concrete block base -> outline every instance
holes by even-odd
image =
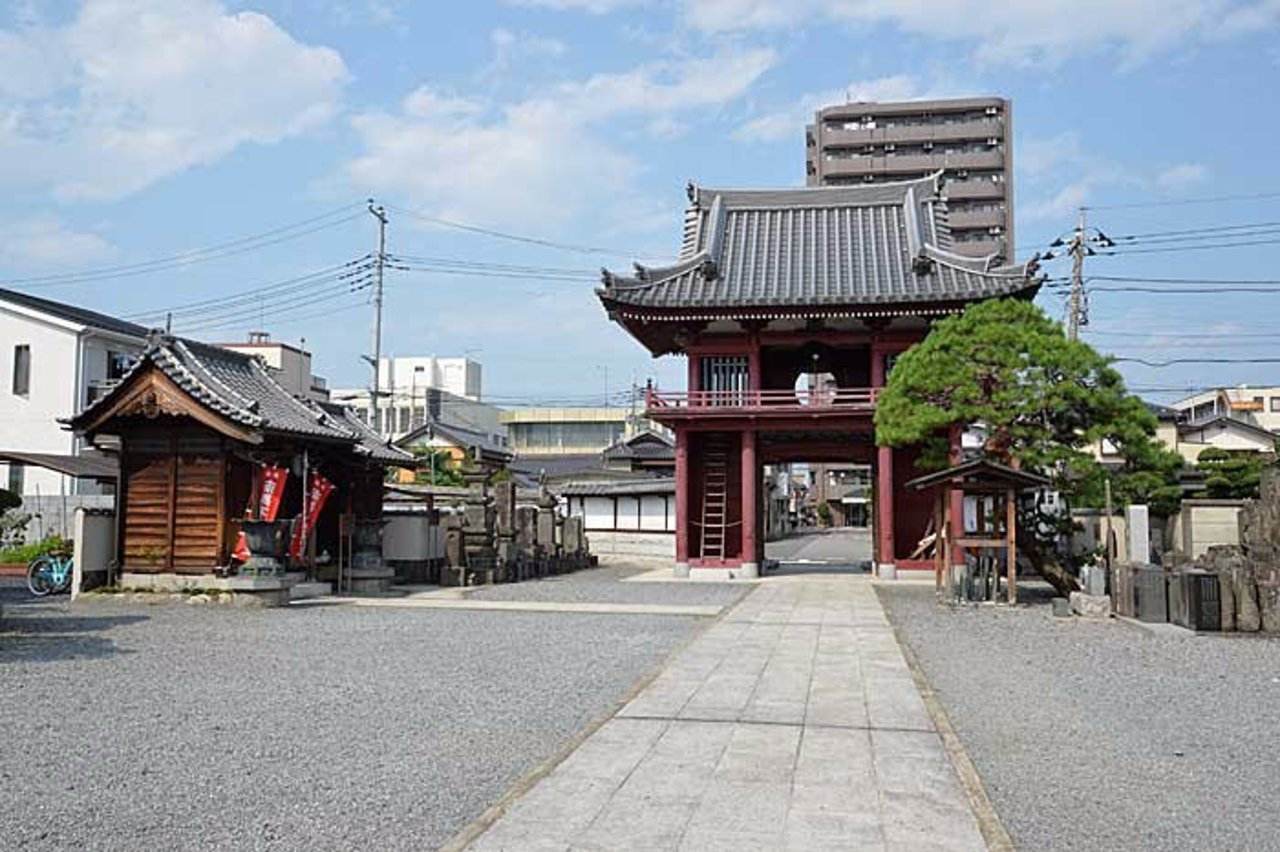
[[[349,576],[349,590],[351,594],[381,594],[389,590],[395,576],[394,568],[385,567],[377,569],[353,569]]]
[[[283,606],[289,604],[293,581],[284,577],[230,577],[222,578],[211,575],[182,575],[166,573],[152,574],[125,571],[119,576],[119,586],[126,590],[196,594],[210,592],[230,595],[232,602],[238,605],[261,606]]]
[[[690,578],[690,567],[687,563],[677,562],[674,567],[673,576],[680,578]]]
[[[893,580],[897,578],[897,566],[893,563],[882,563],[877,566],[877,575],[879,579],[888,580]]]
[[[1071,611],[1077,615],[1088,618],[1096,618],[1103,619],[1108,618],[1112,615],[1111,599],[1109,595],[1091,595],[1080,592],[1072,592],[1069,599]]]

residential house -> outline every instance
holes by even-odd
[[[0,450],[47,456],[50,467],[29,465],[16,461],[0,462],[0,486],[24,496],[94,495],[110,492],[113,484],[108,477],[77,477],[53,468],[76,472],[80,466],[69,458],[97,454],[58,422],[102,397],[123,378],[145,346],[146,327],[83,308],[11,290],[0,290]]]

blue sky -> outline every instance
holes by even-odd
[[[652,376],[665,385],[681,383],[680,361],[655,361],[602,314],[591,292],[595,269],[673,255],[687,179],[710,185],[797,185],[803,181],[804,124],[816,106],[836,100],[998,93],[1014,100],[1018,253],[1029,254],[1072,226],[1078,205],[1090,205],[1092,222],[1113,235],[1280,221],[1280,196],[1209,202],[1201,199],[1280,193],[1269,156],[1280,129],[1274,105],[1280,74],[1280,1],[1263,0],[519,0],[462,4],[365,0],[88,0],[84,2],[9,2],[0,13],[0,280],[47,278],[15,286],[122,315],[152,314],[336,266],[373,249],[373,219],[332,214],[315,233],[207,262],[69,283],[46,276],[139,263],[233,240],[334,211],[372,196],[391,207],[391,253],[564,270],[551,280],[389,272],[384,353],[469,354],[485,363],[485,391],[496,398],[589,401]],[[1274,294],[1181,295],[1096,292],[1091,298],[1091,340],[1106,350],[1137,357],[1274,357]],[[284,341],[306,340],[320,372],[336,385],[366,383],[371,317],[365,296],[326,279],[232,314],[178,310],[174,329],[209,339],[237,339],[260,324]],[[1094,258],[1091,274],[1140,277],[1275,278],[1273,231],[1255,246]],[[1133,386],[1158,399],[1192,384],[1273,382],[1279,365],[1194,365],[1160,369],[1124,364]],[[405,211],[608,252],[570,252],[441,227]],[[1046,292],[1042,306],[1061,317],[1062,298]]]

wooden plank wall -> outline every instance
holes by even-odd
[[[226,450],[223,437],[193,423],[141,428],[125,437],[123,461],[125,475],[123,556],[125,565],[130,571],[196,573],[205,573],[224,562],[226,462]]]

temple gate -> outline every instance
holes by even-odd
[[[906,182],[785,190],[713,190],[690,185],[679,260],[662,269],[639,266],[626,277],[605,270],[598,294],[608,314],[657,357],[673,353],[688,357],[686,390],[648,389],[647,416],[672,428],[676,436],[677,575],[756,576],[763,559],[762,465],[796,460],[871,463],[875,470],[875,560],[899,570],[933,570],[933,561],[913,552],[932,520],[930,499],[902,486],[919,474],[916,450],[875,447],[873,421],[877,397],[897,356],[926,336],[933,321],[985,298],[1033,298],[1039,287],[1034,263],[998,266],[995,258],[965,258],[952,251],[941,174]],[[798,376],[827,375],[824,383],[797,389]],[[956,499],[950,509],[958,517],[962,507]],[[958,453],[959,433],[950,436]]]

